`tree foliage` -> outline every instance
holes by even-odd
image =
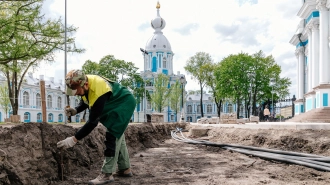
[[[261,51],[259,51],[252,55],[242,52],[236,55],[230,55],[222,60],[216,68],[215,71],[216,91],[220,93],[225,97],[234,99],[237,104],[237,116],[239,118],[240,106],[244,104],[246,112],[249,113],[251,108],[253,114],[256,114],[256,105],[267,101],[271,96],[272,88],[277,95],[282,94],[288,94],[288,88],[291,84],[288,78],[280,78],[281,69],[272,56],[267,56]],[[270,82],[271,78],[275,78],[277,82],[275,87],[271,87]],[[252,104],[252,108],[248,105]],[[275,96],[275,101],[278,96]],[[248,118],[249,114],[246,115]]]
[[[99,72],[99,64],[90,60],[88,60],[83,64],[82,69],[82,71],[86,74],[90,74],[97,75]]]
[[[137,71],[139,69],[131,62],[127,62],[123,60],[116,59],[113,55],[106,55],[98,63],[90,60],[87,60],[82,67],[83,72],[86,74],[94,74],[102,76],[117,82],[131,90],[137,101],[137,104],[141,102],[142,97],[143,97],[145,92],[144,85],[145,82]]]
[[[169,98],[170,106],[171,110],[173,110],[174,111],[176,115],[178,115],[177,113],[181,110],[182,98],[182,86],[178,79],[170,88],[171,88],[171,92]]]
[[[17,115],[18,107],[18,97],[21,85],[28,70],[35,70],[41,62],[54,62],[55,51],[63,50],[66,42],[69,46],[67,52],[83,52],[84,50],[75,48],[74,45],[75,42],[74,37],[70,36],[65,41],[65,26],[61,23],[61,19],[53,20],[44,18],[44,15],[40,15],[43,0],[33,0],[29,1],[0,1],[0,69],[7,79],[7,84],[9,88],[9,95],[13,111],[13,115]],[[67,33],[72,34],[78,29],[70,25],[67,29]]]
[[[209,71],[205,70],[207,69],[202,67],[207,64],[211,64],[213,61],[211,57],[208,53],[202,52],[197,52],[195,55],[189,58],[184,68],[187,72],[187,73],[191,75],[193,80],[195,80],[199,83],[200,89],[200,91],[203,92],[203,90],[206,84],[207,80],[207,75],[209,75]],[[203,93],[201,92],[200,104],[202,107],[203,104]],[[204,115],[203,110],[201,107],[201,115],[203,117]]]
[[[30,61],[36,59],[41,59],[50,61],[54,60],[54,51],[60,50],[64,50],[64,46],[65,42],[69,45],[68,52],[82,52],[83,50],[75,48],[75,42],[74,37],[68,37],[67,41],[64,40],[65,27],[62,23],[62,19],[52,20],[51,19],[45,20],[45,16],[40,14],[43,0],[31,0],[27,1],[0,1],[0,11],[1,9],[0,18],[0,64],[7,64],[15,60],[26,61]],[[71,34],[77,31],[77,27],[69,26],[66,33]]]
[[[168,105],[167,101],[170,94],[171,90],[168,86],[169,86],[169,78],[168,76],[161,73],[162,74],[158,74],[158,75],[154,80],[154,91],[150,94],[152,106],[156,111],[161,112],[162,112],[164,107]]]
[[[0,105],[3,110],[4,110],[6,117],[7,118],[8,113],[11,108],[10,100],[9,96],[9,92],[8,87],[6,84],[2,84],[0,88]]]
[[[210,93],[212,93],[213,97],[213,99],[217,107],[217,114],[219,118],[220,116],[223,99],[224,97],[222,93],[216,89],[216,84],[215,72],[216,66],[217,64],[212,63],[208,63],[202,66],[204,69],[204,70],[209,72],[207,76],[206,77],[206,86],[210,88],[211,89]]]

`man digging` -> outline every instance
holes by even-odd
[[[78,106],[74,108],[66,108],[65,112],[67,116],[73,116],[89,108],[89,118],[85,125],[79,129],[75,135],[67,138],[57,143],[57,147],[66,149],[72,147],[80,140],[86,136],[97,126],[100,121],[107,129],[106,134],[106,140],[104,141],[106,148],[104,152],[105,158],[101,170],[101,174],[97,177],[89,182],[88,184],[93,185],[110,183],[114,181],[113,174],[116,170],[116,164],[118,164],[118,170],[117,175],[122,176],[129,177],[133,176],[130,167],[129,155],[126,145],[124,133],[128,125],[135,108],[136,102],[134,97],[129,90],[117,83],[97,75],[86,75],[80,70],[72,70],[66,75],[65,82],[67,86],[66,90],[66,94],[72,96],[81,96],[81,100]]]

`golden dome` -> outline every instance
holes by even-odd
[[[157,3],[157,4],[156,8],[159,9],[160,9],[160,5],[158,0]]]

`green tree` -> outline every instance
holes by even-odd
[[[74,37],[69,35],[76,32],[77,28],[70,26],[66,28],[69,37],[65,41],[65,26],[61,23],[61,19],[54,20],[48,19],[46,20],[43,15],[40,15],[43,0],[32,0],[30,1],[0,1],[0,10],[3,10],[0,14],[0,69],[4,74],[7,79],[7,84],[9,87],[9,95],[13,111],[13,115],[17,115],[18,107],[18,97],[21,85],[27,71],[36,69],[41,62],[54,62],[54,52],[64,49],[65,42],[69,46],[66,52],[83,52],[84,50],[75,48],[74,44],[75,42]]]
[[[210,93],[211,92],[213,96],[213,99],[217,107],[217,114],[219,118],[220,116],[222,103],[224,98],[220,91],[217,91],[216,86],[217,83],[216,82],[215,71],[217,64],[211,63],[209,63],[202,66],[204,69],[204,70],[209,72],[207,76],[206,77],[206,85],[211,89]]]
[[[201,93],[203,90],[205,86],[207,81],[206,78],[208,74],[208,71],[204,70],[207,68],[203,68],[204,65],[212,63],[213,61],[211,57],[208,53],[202,52],[197,52],[195,55],[189,58],[184,68],[187,72],[187,73],[191,75],[193,80],[196,80],[199,84]],[[202,97],[203,99],[203,93],[202,93],[201,94],[200,102],[201,110],[201,116],[204,117],[203,108],[202,109],[203,102]]]
[[[158,75],[154,80],[154,89],[150,96],[151,98],[152,107],[157,111],[160,113],[162,112],[164,107],[168,105],[167,101],[171,91],[172,90],[168,87],[169,83],[169,77],[166,75],[162,74],[158,74]]]
[[[82,71],[86,74],[92,74],[97,75],[99,72],[99,64],[90,60],[88,60],[83,64],[82,69]]]
[[[0,14],[0,64],[7,64],[15,60],[26,61],[30,61],[36,59],[44,59],[53,60],[53,55],[49,55],[57,50],[64,50],[64,45],[65,41],[64,37],[65,29],[61,19],[53,20],[49,19],[45,21],[44,15],[40,15],[43,0],[31,0],[27,1],[0,1],[0,10],[3,10]],[[66,41],[69,46],[68,51],[74,52],[83,51],[74,47],[75,39],[69,34],[76,32],[77,28],[69,25],[66,29],[69,36]]]
[[[145,82],[137,71],[138,69],[133,62],[127,62],[123,60],[116,59],[113,55],[106,55],[97,63],[90,60],[87,60],[82,67],[83,72],[86,74],[96,74],[117,82],[131,90],[133,94],[136,98],[137,104],[139,104],[144,96],[145,90]],[[148,91],[147,94],[148,97]]]
[[[177,115],[179,114],[177,113],[181,110],[182,94],[182,86],[178,79],[171,87],[171,92],[169,97],[170,107],[175,113]],[[176,115],[176,119],[177,117]]]
[[[10,102],[8,86],[3,84],[2,84],[0,88],[0,105],[3,110],[4,110],[6,117],[7,118],[8,118],[7,116],[9,111],[11,107]]]
[[[236,110],[237,114],[237,118],[239,118],[240,107],[242,104],[242,98],[245,102],[245,105],[249,105],[248,97],[249,93],[248,89],[249,89],[250,82],[247,71],[250,71],[250,67],[252,62],[252,57],[245,53],[240,53],[236,55],[230,55],[222,60],[217,67],[214,73],[216,81],[216,86],[215,90],[225,98],[233,99],[237,104],[237,108]]]
[[[251,108],[254,115],[257,115],[256,105],[261,103],[267,99],[268,103],[271,96],[272,87],[270,85],[270,79],[273,78],[278,82],[273,89],[278,95],[288,93],[288,88],[291,83],[288,78],[280,78],[281,69],[272,56],[266,56],[261,50],[252,55],[248,55],[247,53],[240,53],[236,55],[230,55],[222,60],[216,68],[214,73],[216,78],[216,90],[222,94],[226,98],[232,98],[237,104],[237,117],[239,117],[239,112],[242,101],[244,102],[246,113],[246,117],[250,117],[249,113]],[[278,97],[276,95],[274,99],[275,101]],[[249,107],[252,102],[253,107]]]

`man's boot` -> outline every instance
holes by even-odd
[[[128,169],[119,170],[117,173],[118,176],[125,177],[132,177],[133,175],[130,168],[126,168]]]
[[[114,179],[111,173],[104,173],[102,172],[99,176],[94,179],[88,182],[90,183],[87,184],[91,185],[95,185],[106,184],[114,181]]]

